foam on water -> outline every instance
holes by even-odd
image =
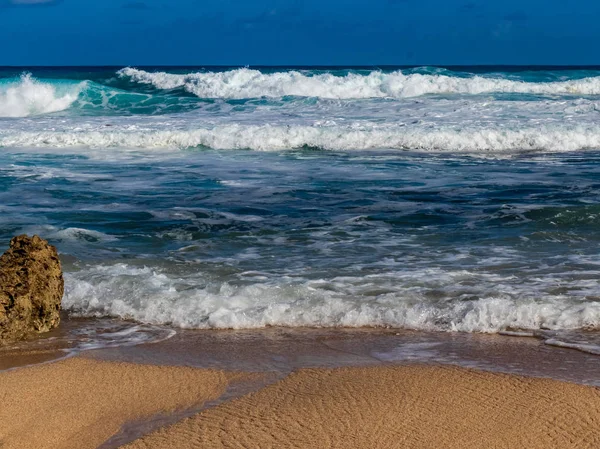
[[[568,152],[600,148],[600,128],[597,117],[600,108],[595,85],[600,77],[553,77],[564,81],[535,81],[531,78],[495,74],[479,75],[449,72],[437,73],[413,73],[409,71],[352,73],[313,71],[294,71],[264,72],[249,69],[183,74],[152,72],[129,68],[119,71],[120,78],[96,78],[84,81],[58,79],[37,81],[29,75],[4,79],[0,84],[0,115],[31,117],[27,120],[3,120],[0,129],[0,148],[78,148],[87,155],[91,149],[141,150],[203,148],[234,150],[281,151],[308,148],[341,151],[398,149],[405,150],[502,155],[527,151]],[[203,97],[218,98],[210,100],[192,97],[182,88]]]
[[[515,153],[527,151],[567,152],[600,148],[600,126],[559,126],[510,130],[498,127],[474,129],[468,129],[451,127],[432,128],[359,124],[355,126],[328,126],[222,125],[211,128],[183,130],[122,130],[111,128],[93,130],[0,132],[0,147],[31,147],[50,148],[73,147],[138,149],[182,149],[200,147],[216,149],[249,149],[259,151],[272,151],[293,150],[307,147],[328,150],[364,150],[395,149],[425,151],[481,153]]]
[[[108,318],[96,320],[65,320],[61,322],[61,326],[40,338],[17,342],[1,348],[11,352],[24,350],[27,355],[36,352],[45,353],[59,351],[65,355],[50,358],[49,363],[74,356],[84,351],[122,347],[130,347],[144,344],[161,342],[173,337],[176,333],[175,329],[152,325],[131,323]],[[8,370],[23,367],[18,363],[15,368],[8,368]]]
[[[410,273],[402,272],[364,278],[339,278],[328,281],[298,281],[260,282],[261,275],[250,285],[235,285],[227,282],[215,283],[198,273],[193,277],[174,277],[161,269],[116,264],[112,265],[98,265],[66,275],[67,286],[63,306],[75,315],[100,317],[109,316],[156,324],[166,324],[186,328],[259,328],[270,326],[360,327],[365,326],[386,326],[424,330],[478,332],[497,332],[508,329],[577,329],[587,327],[600,327],[600,301],[572,301],[561,295],[542,293],[532,285],[515,286],[500,277],[465,271],[448,272],[433,269]],[[452,285],[476,282],[485,284],[462,299],[452,295]],[[441,299],[431,298],[431,290],[448,289]],[[418,277],[435,279],[434,284],[414,283]],[[388,292],[373,296],[369,291],[378,289]],[[554,282],[550,277],[548,286]]]
[[[573,349],[595,355],[600,355],[600,346],[596,344],[577,343],[571,342],[562,341],[554,338],[550,338],[545,340],[544,339],[544,343],[551,346]]]
[[[25,117],[66,110],[76,101],[80,91],[85,87],[85,82],[74,85],[70,84],[63,92],[59,92],[56,85],[38,81],[29,74],[25,74],[17,81],[0,84],[0,117]]]
[[[201,98],[229,98],[236,99],[266,97],[298,96],[343,99],[368,98],[400,98],[415,97],[431,94],[456,94],[475,95],[489,93],[511,93],[549,95],[600,95],[600,76],[574,80],[547,82],[533,82],[478,76],[462,77],[414,73],[406,74],[401,71],[389,73],[375,71],[366,75],[351,73],[344,76],[337,76],[330,73],[308,75],[298,71],[291,71],[268,73],[246,68],[220,72],[212,72],[181,74],[174,74],[163,72],[150,72],[129,67],[118,71],[119,76],[128,78],[135,82],[152,85],[156,88],[169,90],[181,88]]]
[[[72,227],[64,229],[58,229],[57,227],[49,225],[45,225],[43,226],[31,226],[24,228],[21,232],[28,234],[34,234],[43,235],[47,238],[58,241],[65,242],[75,242],[79,241],[88,242],[108,242],[116,240],[116,238],[101,232],[82,228]]]

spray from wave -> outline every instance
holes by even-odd
[[[25,117],[60,111],[67,109],[77,100],[79,94],[86,83],[71,84],[67,85],[65,89],[57,89],[57,85],[41,82],[35,79],[29,74],[23,74],[18,81],[5,84],[0,84],[0,117]]]
[[[120,77],[129,79],[134,82],[153,86],[158,89],[170,90],[180,88],[201,98],[218,98],[233,99],[292,96],[313,97],[336,99],[383,98],[401,98],[416,97],[429,94],[458,94],[473,95],[489,93],[511,93],[545,95],[600,95],[600,77],[591,77],[565,81],[535,82],[478,76],[458,77],[436,74],[404,73],[400,71],[389,73],[375,71],[365,75],[352,73],[342,76],[326,73],[309,75],[298,71],[290,71],[270,73],[244,68],[221,72],[213,72],[182,74],[173,74],[162,72],[149,72],[133,68],[124,68],[117,73]]]

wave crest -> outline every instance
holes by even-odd
[[[118,75],[138,83],[150,85],[158,89],[170,90],[181,88],[201,98],[220,98],[233,99],[292,96],[315,97],[334,99],[385,98],[399,98],[416,97],[429,94],[466,94],[473,95],[489,93],[510,93],[548,95],[600,95],[600,77],[590,77],[576,80],[545,82],[532,82],[479,76],[459,77],[437,74],[404,73],[400,71],[388,73],[374,71],[366,75],[353,73],[341,77],[330,73],[310,75],[297,71],[266,73],[251,69],[244,68],[220,72],[173,74],[162,72],[149,72],[129,67],[119,70]]]
[[[59,148],[76,147],[138,149],[180,149],[203,147],[221,150],[249,149],[259,151],[276,151],[300,149],[305,147],[327,150],[387,150],[392,149],[422,151],[486,154],[516,153],[526,151],[569,152],[580,150],[600,148],[600,126],[548,127],[509,130],[497,127],[480,129],[383,127],[365,126],[302,126],[242,125],[234,124],[201,129],[162,130],[133,130],[109,128],[90,130],[41,131],[37,132],[23,131],[0,134],[0,147],[26,147]]]
[[[23,74],[18,82],[0,85],[0,117],[24,117],[60,111],[64,110],[70,107],[73,102],[76,101],[84,83],[80,83],[76,85],[69,85],[66,92],[59,92],[56,85],[48,83],[41,82],[35,79],[29,74]]]

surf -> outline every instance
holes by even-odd
[[[243,99],[249,98],[295,96],[334,99],[398,98],[409,98],[427,95],[477,95],[495,93],[507,93],[545,95],[600,95],[600,77],[596,76],[563,81],[537,82],[505,78],[492,75],[483,76],[470,74],[458,76],[446,70],[443,74],[406,73],[400,70],[387,73],[379,70],[364,74],[351,72],[345,75],[336,75],[332,73],[317,73],[293,70],[268,73],[253,69],[241,68],[218,72],[196,72],[185,74],[174,74],[166,72],[153,72],[127,67],[117,72],[119,77],[144,85],[150,85],[157,89],[165,90],[182,89],[201,98]]]
[[[33,117],[59,113],[70,116],[103,116],[156,115],[168,113],[178,113],[196,108],[199,100],[158,93],[139,92],[105,84],[108,80],[101,79],[94,81],[89,79],[81,80],[65,78],[61,79],[37,78],[30,73],[24,73],[17,77],[0,78],[0,118],[16,118]]]
[[[31,74],[25,73],[15,80],[5,80],[0,85],[0,117],[27,117],[61,111],[68,109],[77,99],[80,93],[86,86],[86,82],[76,83],[69,83],[53,84],[36,80]]]
[[[155,149],[179,150],[198,148],[208,148],[218,150],[246,150],[274,152],[304,149],[316,149],[330,151],[385,150],[408,150],[418,152],[467,153],[484,156],[514,154],[532,151],[566,153],[581,150],[600,148],[600,127],[594,125],[548,126],[514,129],[493,126],[480,128],[438,127],[440,128],[393,126],[374,126],[370,124],[314,126],[304,125],[278,125],[226,124],[203,128],[190,128],[189,122],[184,122],[181,129],[174,129],[170,122],[156,124],[154,129],[146,125],[142,130],[136,122],[108,126],[103,122],[83,128],[47,129],[34,131],[18,130],[0,130],[0,147],[11,148],[89,148],[151,151]]]

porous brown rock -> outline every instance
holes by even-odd
[[[0,257],[0,343],[23,338],[35,333],[46,332],[59,325],[60,317],[61,301],[64,293],[64,283],[61,266],[56,248],[43,239],[35,235],[31,237],[21,235],[12,238],[9,249]]]

